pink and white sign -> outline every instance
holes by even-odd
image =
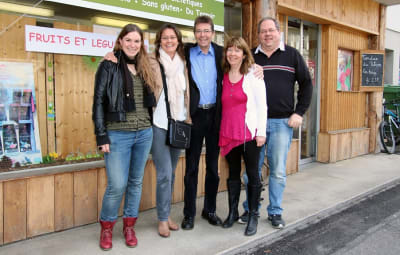
[[[99,34],[93,33],[76,31],[72,30],[59,29],[26,25],[25,28],[25,50],[28,51],[57,53],[78,55],[99,56],[103,56],[108,52],[112,51],[114,47],[116,36],[112,35]]]

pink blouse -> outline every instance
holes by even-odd
[[[248,141],[252,140],[251,134],[245,123],[245,119],[247,98],[246,94],[243,91],[242,84],[243,86],[243,77],[236,83],[231,83],[229,80],[229,75],[225,74],[223,79],[222,100],[222,117],[221,121],[219,141],[219,145],[221,149],[221,155],[224,156],[228,154],[233,148],[238,146]]]

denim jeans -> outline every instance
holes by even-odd
[[[152,155],[152,158],[156,168],[157,183],[156,188],[156,202],[158,218],[159,221],[167,221],[170,214],[172,196],[174,184],[175,174],[175,170],[178,162],[179,156],[182,150],[175,148],[166,145],[166,140],[167,130],[162,129],[155,126],[153,126],[153,142],[151,151]]]
[[[123,217],[138,217],[138,214],[142,190],[142,184],[145,166],[151,146],[153,137],[152,134],[152,128],[148,128],[140,131],[107,131],[110,141],[110,153],[105,153],[105,159],[107,178],[107,187],[103,199],[100,219],[103,221],[115,221],[118,216],[118,212],[123,195],[125,194]]]
[[[294,129],[288,126],[288,118],[283,119],[268,119],[267,121],[266,144],[260,149],[259,174],[261,175],[265,152],[265,146],[267,146],[267,158],[269,166],[269,182],[268,186],[269,194],[269,204],[267,208],[268,214],[282,214],[283,209],[281,207],[284,189],[286,185],[286,162],[292,139]],[[247,198],[243,205],[244,209],[248,211]],[[247,187],[247,176],[243,176],[246,187]],[[246,191],[246,199],[247,197],[247,189]]]

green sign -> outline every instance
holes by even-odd
[[[224,31],[224,0],[68,0],[46,0],[48,1],[57,2],[66,4],[79,6],[127,15],[168,22],[191,26],[193,26],[193,22],[196,17],[200,15],[208,15],[213,18],[216,30],[220,31]]]

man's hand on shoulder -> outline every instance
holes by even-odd
[[[111,62],[117,63],[118,61],[113,52],[109,52],[105,55],[104,59],[109,61],[113,61]]]
[[[253,64],[252,67],[254,70],[254,76],[259,79],[263,80],[264,78],[264,74],[263,69],[260,65],[256,64]]]
[[[299,127],[302,123],[303,117],[295,113],[293,113],[290,117],[288,121],[288,125],[293,128],[295,128]]]

